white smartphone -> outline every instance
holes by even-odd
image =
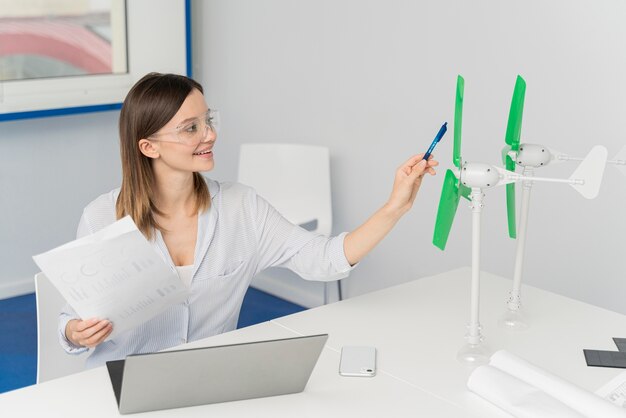
[[[342,346],[339,370],[339,374],[343,376],[366,377],[372,377],[376,375],[376,350],[374,347],[366,346]]]

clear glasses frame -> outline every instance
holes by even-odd
[[[162,132],[156,133],[148,137],[147,139],[164,142],[175,142],[191,146],[196,145],[206,139],[209,129],[217,134],[219,127],[220,118],[219,111],[214,109],[210,109],[199,116],[185,122],[178,126],[173,130],[166,132]]]

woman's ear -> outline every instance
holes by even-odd
[[[147,139],[139,139],[138,146],[142,154],[149,158],[153,158],[154,159],[159,158],[160,154],[159,152],[158,145]]]

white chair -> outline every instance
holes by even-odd
[[[278,210],[286,219],[311,231],[330,236],[332,228],[332,216],[329,151],[327,147],[291,144],[260,143],[254,144],[241,144],[239,162],[238,181],[252,187]],[[324,304],[328,303],[329,299],[328,283],[324,283]],[[337,280],[338,298],[342,299],[341,283]]]
[[[37,316],[38,355],[37,364],[37,384],[53,379],[85,370],[85,360],[88,354],[73,355],[67,354],[59,344],[57,326],[59,314],[66,302],[62,296],[43,273],[37,273],[35,277]]]

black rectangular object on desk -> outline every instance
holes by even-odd
[[[620,352],[626,352],[626,338],[620,338],[614,337],[613,339],[617,347]]]
[[[584,353],[586,362],[588,366],[601,367],[626,368],[626,352],[615,351],[593,350],[583,349]]]

